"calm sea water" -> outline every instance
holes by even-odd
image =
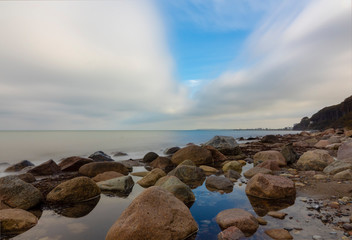
[[[191,130],[187,131],[0,131],[0,163],[16,163],[22,160],[29,160],[35,163],[39,163],[52,159],[57,161],[62,158],[76,155],[79,156],[88,156],[96,151],[100,150],[110,154],[113,152],[120,151],[129,154],[123,157],[115,157],[115,160],[120,160],[142,158],[147,152],[152,151],[161,153],[167,148],[175,146],[181,147],[191,142],[197,144],[203,143],[209,140],[216,135],[231,136],[237,138],[242,137],[246,138],[250,137],[263,136],[269,134],[282,134],[293,133],[293,131],[270,131],[208,130]]]

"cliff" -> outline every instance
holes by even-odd
[[[344,128],[344,127],[352,129],[352,95],[346,99],[342,103],[324,108],[317,112],[318,113],[313,114],[311,118],[306,117],[302,118],[300,123],[294,125],[293,130],[322,130],[333,127],[334,128]]]

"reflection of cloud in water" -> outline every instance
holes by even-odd
[[[68,224],[67,226],[69,230],[70,231],[75,234],[78,234],[83,232],[87,230],[88,228],[89,227],[82,223],[70,223],[72,224]]]

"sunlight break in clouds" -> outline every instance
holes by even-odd
[[[171,114],[184,111],[186,91],[173,78],[173,61],[167,46],[162,22],[155,8],[150,1],[112,1],[36,2],[6,1],[0,3],[0,31],[2,35],[0,39],[0,122],[1,128],[10,129],[114,129],[135,128],[129,122],[138,118]]]

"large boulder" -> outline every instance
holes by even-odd
[[[25,182],[21,180],[16,176],[8,176],[0,178],[0,199],[6,204],[11,207],[16,208],[20,208],[26,210],[31,208],[37,205],[42,201],[43,197],[42,193],[36,188],[32,184]]]
[[[27,160],[24,160],[20,162],[10,166],[4,170],[6,171],[4,172],[14,172],[19,171],[27,167],[34,166],[34,164]]]
[[[258,167],[254,167],[250,169],[245,172],[244,173],[243,175],[247,178],[251,178],[257,174],[261,173],[264,174],[272,174],[272,171],[269,169],[260,167],[256,166]]]
[[[333,177],[333,179],[338,180],[352,180],[352,171],[351,169],[347,169],[345,170],[335,174]]]
[[[38,220],[36,216],[29,212],[21,209],[3,209],[5,210],[0,210],[0,229],[1,235],[5,235],[9,234],[10,235],[14,235],[19,234],[31,228],[37,224]]]
[[[267,199],[279,199],[293,197],[296,193],[295,186],[293,181],[285,177],[279,176],[275,176],[267,174],[258,173],[251,178],[248,182],[245,190],[246,194],[252,196]]]
[[[204,181],[206,176],[203,170],[198,167],[194,166],[183,165],[179,166],[168,174],[168,175],[172,176],[176,176],[178,178],[183,182],[192,188],[194,188],[200,186]]]
[[[328,146],[330,144],[328,140],[321,140],[315,144],[314,147],[317,148],[324,148]]]
[[[337,154],[337,158],[338,160],[351,161],[352,163],[352,141],[345,141],[339,148]]]
[[[224,176],[230,179],[234,179],[236,180],[240,178],[241,178],[241,174],[239,172],[232,170],[228,170],[228,171],[224,173]]]
[[[247,236],[253,235],[252,234],[256,231],[259,226],[257,219],[250,213],[242,209],[235,208],[233,209],[228,209],[220,212],[216,217],[216,221],[222,229],[226,229],[232,226],[234,226],[238,228]]]
[[[232,226],[228,228],[221,232],[217,235],[218,240],[238,240],[245,239],[245,236],[242,231],[238,228],[234,226]]]
[[[130,192],[132,189],[134,185],[134,182],[131,176],[125,176],[121,177],[115,178],[109,180],[98,182],[97,184],[100,189],[104,191],[113,191],[126,192]]]
[[[28,172],[36,176],[51,175],[56,174],[61,172],[61,168],[52,160],[49,160],[29,170]]]
[[[167,175],[166,174],[163,170],[159,169],[161,168],[156,168],[151,171],[144,177],[137,182],[139,185],[146,188],[147,187],[153,186],[159,179]]]
[[[282,153],[279,152],[274,150],[270,150],[266,151],[261,151],[256,153],[253,158],[254,159],[254,163],[255,165],[268,160],[272,160],[276,161],[279,165],[280,166],[286,166],[286,160],[282,154]]]
[[[143,162],[144,162],[148,163],[153,161],[154,160],[160,156],[154,152],[148,152],[143,158]]]
[[[274,160],[268,160],[266,161],[261,163],[255,166],[260,168],[264,168],[274,171],[278,171],[282,168],[280,168],[278,162]]]
[[[337,160],[333,162],[324,168],[323,172],[326,174],[335,175],[335,174],[348,169],[352,169],[352,162],[346,162]]]
[[[90,163],[86,164],[79,168],[79,173],[85,176],[91,177],[95,177],[97,175],[101,173],[109,171],[113,171],[118,172],[125,175],[128,175],[129,171],[127,167],[121,163],[117,162],[92,162],[94,163]]]
[[[68,172],[78,171],[80,167],[86,164],[93,162],[93,160],[89,158],[85,158],[77,156],[73,156],[71,157],[70,157],[62,159],[58,165],[61,169],[61,171]]]
[[[286,163],[291,164],[295,163],[298,159],[299,156],[298,155],[294,150],[293,148],[293,144],[291,143],[286,145],[285,145],[280,152],[284,157],[286,161]]]
[[[89,156],[90,159],[92,159],[96,162],[115,161],[111,158],[112,157],[108,155],[102,151],[98,151],[94,153]]]
[[[210,151],[214,162],[216,163],[218,162],[222,162],[227,160],[227,157],[215,148],[213,146],[207,145],[205,146],[204,147],[204,148]]]
[[[176,177],[174,176],[166,176],[161,178],[156,182],[155,186],[158,186],[170,192],[171,193],[180,200],[186,204],[193,203],[195,200],[195,196],[189,186],[184,183]]]
[[[123,177],[124,175],[120,173],[113,171],[109,171],[107,172],[101,173],[97,175],[93,178],[92,179],[93,181],[98,182],[109,180],[114,178]]]
[[[230,170],[236,171],[240,173],[241,173],[243,165],[240,162],[236,161],[231,161],[224,164],[224,166],[222,168],[223,171],[226,172]]]
[[[100,189],[94,181],[87,177],[77,177],[70,180],[64,182],[55,187],[53,190],[48,193],[47,198],[47,202],[60,203],[73,203],[80,202],[96,197],[100,195]]]
[[[210,190],[223,190],[226,192],[231,192],[233,189],[233,182],[227,178],[225,177],[216,176],[212,175],[207,178],[205,183],[206,187]]]
[[[28,183],[32,183],[36,181],[36,179],[33,174],[29,173],[25,173],[17,175],[18,178]]]
[[[222,154],[227,155],[237,155],[241,154],[241,151],[238,144],[234,138],[230,136],[214,136],[212,139],[205,143],[204,144],[205,146],[208,145],[213,147],[220,151]]]
[[[333,156],[332,158],[326,150],[315,149],[317,150],[306,151],[302,156],[301,156],[297,162],[297,166],[299,169],[307,171],[310,170],[322,171],[324,168],[334,161]]]
[[[196,145],[192,145],[183,148],[178,151],[174,154],[173,155],[171,159],[172,162],[177,165],[187,159],[192,161],[197,165],[205,165],[210,164],[213,162],[212,155],[210,151],[206,149]]]
[[[157,168],[161,169],[166,172],[170,172],[175,166],[169,158],[165,157],[158,157],[150,163],[150,166],[153,168]]]
[[[121,240],[139,239],[150,240],[182,240],[199,230],[197,224],[186,205],[172,194],[162,188],[153,186],[147,189],[134,199],[130,205],[124,211],[118,219],[109,230],[105,239],[110,240],[120,239]]]

